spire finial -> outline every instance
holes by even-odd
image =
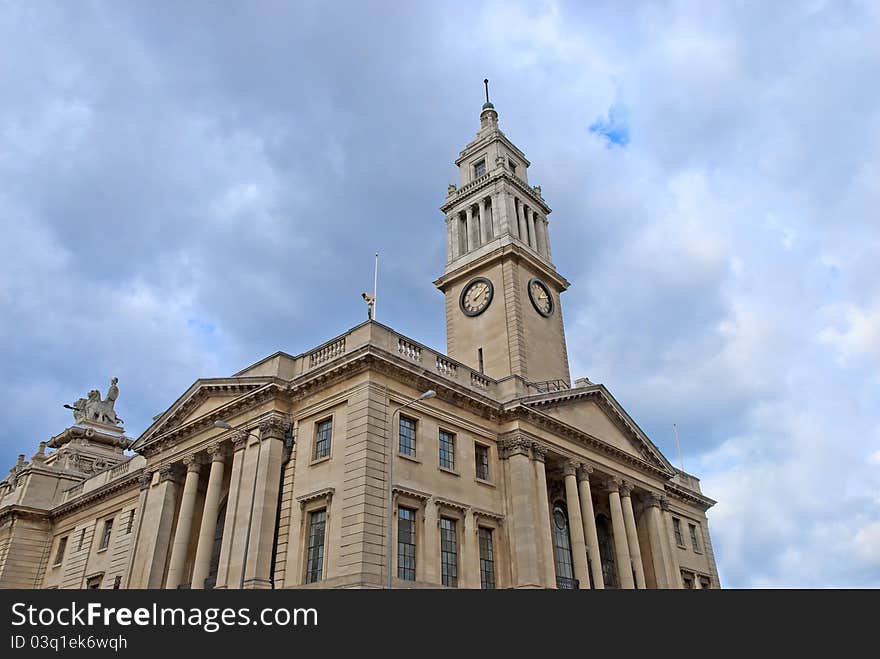
[[[490,103],[489,98],[488,85],[489,81],[487,77],[484,81],[486,97],[486,103]]]

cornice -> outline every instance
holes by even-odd
[[[665,490],[667,494],[682,502],[695,504],[704,511],[715,505],[717,501],[698,493],[688,490],[670,482],[665,483]]]
[[[540,194],[521,179],[502,168],[498,168],[489,172],[478,179],[454,190],[446,199],[440,209],[445,215],[459,204],[465,202],[468,198],[493,186],[498,180],[503,180],[509,183],[525,196],[533,204],[539,208],[545,216],[551,214],[552,210]]]
[[[127,488],[133,486],[139,486],[142,474],[144,473],[144,468],[140,468],[132,472],[127,473],[124,477],[109,482],[97,488],[79,496],[75,499],[64,503],[52,509],[49,514],[53,520],[87,505],[106,496]]]
[[[326,487],[301,496],[296,498],[297,502],[302,506],[312,501],[326,498],[331,501],[335,493],[335,488],[331,487]]]
[[[569,288],[570,282],[557,271],[553,265],[532,253],[512,238],[503,236],[494,240],[502,241],[496,248],[476,258],[471,259],[443,273],[433,284],[441,290],[452,283],[468,276],[475,270],[481,270],[501,259],[508,258],[524,262],[540,273],[541,277],[552,282],[562,292]]]
[[[397,484],[392,487],[392,494],[400,494],[415,499],[423,501],[428,501],[432,495],[409,487]]]

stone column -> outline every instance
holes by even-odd
[[[519,229],[516,208],[515,196],[504,193],[503,197],[505,201],[506,218],[507,224],[507,230],[509,234],[515,237],[519,238]]]
[[[570,461],[564,466],[564,479],[572,553],[575,578],[579,581],[579,589],[589,589],[589,580],[585,536],[581,513],[576,475],[577,463]]]
[[[528,235],[526,227],[525,211],[523,203],[517,200],[516,203],[516,211],[519,237],[522,242],[528,244]]]
[[[631,556],[636,587],[640,589],[645,589],[646,585],[634,513],[631,500],[632,485],[628,483],[623,483],[620,487],[620,493],[629,551]]]
[[[535,228],[535,248],[538,253],[543,256],[545,255],[543,230],[543,218],[537,213],[533,213],[532,217]]]
[[[678,550],[672,539],[672,517],[668,500],[665,496],[661,498],[662,519],[663,521],[662,529],[663,531],[662,536],[667,548],[667,563],[670,588],[683,589],[680,566],[677,554]]]
[[[211,444],[207,450],[211,464],[196,552],[194,560],[191,584],[191,589],[203,589],[205,580],[209,573],[220,500],[221,490],[224,474],[226,457],[221,444]]]
[[[478,233],[477,220],[474,216],[472,206],[468,205],[466,209],[466,220],[468,244],[468,251],[475,249],[479,244],[479,237]]]
[[[541,547],[544,558],[544,580],[546,588],[556,588],[556,578],[554,548],[550,514],[549,501],[546,478],[545,459],[547,448],[540,444],[534,443],[532,448],[534,457],[534,465],[537,501],[537,520],[538,542]]]
[[[518,438],[503,441],[499,447],[508,465],[510,492],[509,496],[511,524],[510,539],[510,549],[515,568],[513,583],[515,587],[540,588],[542,579],[539,569],[539,556],[536,540],[536,525],[534,473],[529,460],[530,441]]]
[[[464,588],[475,589],[481,589],[479,546],[479,539],[478,530],[474,513],[472,509],[468,509],[465,514],[464,527],[462,562],[463,576],[462,584]]]
[[[482,198],[479,203],[480,222],[481,234],[481,243],[484,244],[490,241],[491,237],[491,231],[492,231],[487,202],[487,198]]]
[[[230,578],[230,566],[233,554],[233,545],[243,532],[239,530],[237,535],[236,523],[239,517],[238,513],[244,458],[248,437],[246,433],[242,432],[237,434],[233,440],[233,461],[231,471],[224,528],[218,565],[218,573],[215,588],[238,588],[238,582],[228,583]]]
[[[535,223],[534,213],[530,207],[526,206],[525,211],[526,219],[528,226],[529,246],[537,250]]]
[[[593,588],[598,589],[604,589],[604,579],[599,549],[598,538],[589,477],[593,472],[592,466],[583,463],[577,473],[580,498],[581,514],[584,525],[586,546],[590,561],[590,568],[593,580]]]
[[[648,501],[648,507],[646,511],[648,518],[648,529],[650,541],[652,561],[656,584],[657,589],[670,589],[668,561],[662,535],[664,526],[661,516],[661,496],[656,494],[650,494]]]
[[[425,549],[423,553],[424,559],[424,578],[427,583],[441,584],[439,526],[439,520],[436,501],[432,498],[425,501],[425,528],[424,537]]]
[[[505,198],[507,196],[497,191],[492,198],[492,208],[493,228],[494,236],[498,237],[502,236],[508,232],[508,209]]]
[[[456,244],[457,232],[455,224],[456,224],[454,216],[451,214],[446,217],[447,231],[447,262],[451,262],[457,256],[456,251]]]
[[[177,481],[179,477],[177,467],[170,465],[166,465],[160,468],[155,485],[151,485],[147,497],[146,507],[139,537],[137,563],[139,578],[136,582],[140,588],[157,589],[162,588],[166,562],[170,546],[178,487]]]
[[[244,588],[268,589],[272,587],[271,576],[271,562],[275,528],[278,510],[278,502],[284,445],[284,423],[279,417],[273,417],[260,424],[260,445],[256,476],[257,480],[253,505],[250,537],[247,545]],[[326,525],[329,529],[331,511],[328,505]],[[324,574],[325,579],[330,575]]]
[[[552,256],[550,244],[549,233],[549,223],[546,217],[543,217],[541,223],[541,229],[543,237],[544,247],[544,255],[548,260],[552,260]]]
[[[186,475],[176,527],[166,582],[166,589],[175,589],[184,581],[184,564],[188,552],[198,486],[201,465],[196,455],[189,455],[184,458],[183,463],[186,467]]]
[[[611,477],[607,482],[609,493],[609,500],[612,522],[612,528],[615,550],[615,558],[621,589],[634,589],[633,574],[625,527],[619,490],[622,481]]]

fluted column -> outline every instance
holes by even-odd
[[[528,245],[528,236],[524,205],[520,201],[516,200],[516,210],[519,235],[520,240]]]
[[[631,500],[632,485],[628,483],[623,483],[620,488],[620,493],[629,551],[631,556],[636,587],[640,589],[645,589],[646,585],[637,530],[634,513]]]
[[[544,255],[548,260],[552,260],[552,254],[550,245],[549,232],[549,223],[546,217],[543,217],[541,223],[541,229],[544,241]]]
[[[509,499],[511,524],[510,547],[515,570],[513,582],[516,587],[537,588],[541,587],[538,547],[536,541],[536,526],[534,474],[529,458],[530,442],[524,439],[519,438],[503,441],[499,446],[502,458],[507,462],[510,487]]]
[[[475,589],[481,589],[480,568],[479,543],[478,530],[474,513],[472,509],[468,509],[465,514],[464,527],[462,569],[463,567],[463,579],[462,584],[464,588]]]
[[[175,589],[182,583],[184,576],[184,564],[188,552],[196,499],[201,465],[196,455],[191,455],[184,458],[183,462],[186,467],[186,475],[174,537],[166,582],[166,589]]]
[[[497,192],[492,196],[492,203],[493,235],[498,238],[508,232],[507,227],[508,223],[507,210],[507,205],[505,202],[505,195]]]
[[[210,566],[219,509],[221,490],[224,474],[226,457],[221,444],[213,444],[208,447],[207,451],[211,464],[202,517],[198,538],[191,582],[191,589],[203,589],[205,580],[210,572]]]
[[[577,463],[570,461],[564,466],[564,481],[568,514],[569,530],[573,560],[574,573],[581,589],[589,589],[589,580],[585,536],[581,513],[576,474]]]
[[[456,249],[456,240],[458,235],[455,218],[453,214],[449,214],[446,219],[447,227],[447,262],[451,262],[457,256]]]
[[[556,588],[556,579],[554,547],[550,516],[549,499],[547,487],[545,464],[545,457],[548,450],[542,444],[533,443],[534,468],[536,479],[538,539],[544,558],[544,582],[546,588]]]
[[[239,500],[241,492],[242,474],[247,442],[249,438],[248,433],[238,432],[232,441],[233,451],[233,461],[231,469],[224,528],[218,565],[218,573],[215,588],[237,588],[239,584],[234,581],[230,583],[230,578],[235,577],[231,573],[231,564],[233,560],[233,547],[242,536],[241,532],[236,533],[236,522],[239,518]]]
[[[528,226],[529,246],[536,250],[536,239],[535,224],[534,213],[530,207],[526,206],[525,209],[525,215]]]
[[[661,516],[661,496],[656,494],[651,494],[648,499],[648,507],[646,511],[648,518],[648,528],[651,551],[652,562],[657,589],[670,589],[668,561],[662,535],[664,526]]]
[[[273,417],[260,424],[260,444],[256,476],[255,498],[252,504],[252,514],[251,531],[246,550],[245,577],[244,588],[266,589],[271,588],[271,562],[275,528],[279,503],[278,499],[284,447],[284,422],[279,418]],[[329,528],[331,511],[328,505],[326,523]]]
[[[425,523],[424,536],[425,540],[424,563],[424,578],[427,583],[441,583],[440,558],[439,520],[436,501],[432,498],[425,502]]]
[[[634,585],[630,554],[627,541],[625,525],[619,491],[619,487],[622,482],[618,479],[610,478],[607,482],[612,523],[612,527],[615,551],[615,557],[621,589],[633,589]]]
[[[663,523],[661,527],[663,531],[662,536],[667,548],[667,565],[669,572],[669,580],[670,588],[675,588],[682,589],[683,585],[677,551],[677,547],[672,540],[672,517],[667,497],[663,496],[661,499],[662,519]]]
[[[593,588],[598,589],[604,589],[604,579],[598,541],[598,535],[595,520],[595,514],[592,502],[590,476],[593,472],[592,466],[583,463],[578,471],[578,482],[582,520],[584,524],[586,546],[590,562],[590,568],[593,580]]]
[[[478,233],[477,220],[474,216],[473,211],[473,207],[469,205],[466,209],[465,213],[466,215],[466,220],[468,244],[468,251],[475,249],[479,244],[479,237]]]
[[[536,212],[532,214],[533,221],[535,228],[535,248],[538,253],[543,256],[545,253],[544,247],[543,224],[543,218]]]
[[[480,200],[480,225],[482,234],[481,237],[481,243],[488,243],[492,237],[492,227],[489,209],[487,202],[487,197]]]

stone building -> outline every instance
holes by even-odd
[[[448,348],[445,355],[372,320],[299,355],[277,352],[229,377],[198,379],[134,441],[126,437],[113,408],[118,390],[114,381],[105,401],[96,390],[73,405],[75,424],[41,446],[28,462],[23,455],[0,485],[0,586],[28,588],[237,588],[386,587],[390,571],[392,587],[538,588],[719,588],[706,512],[715,503],[701,493],[698,479],[673,467],[603,385],[570,378],[560,296],[570,284],[553,266],[548,225],[550,210],[538,187],[528,184],[528,158],[499,130],[497,112],[488,99],[481,112],[479,132],[456,159],[461,182],[449,185],[443,206],[447,235],[447,263],[435,284],[445,297]]]

